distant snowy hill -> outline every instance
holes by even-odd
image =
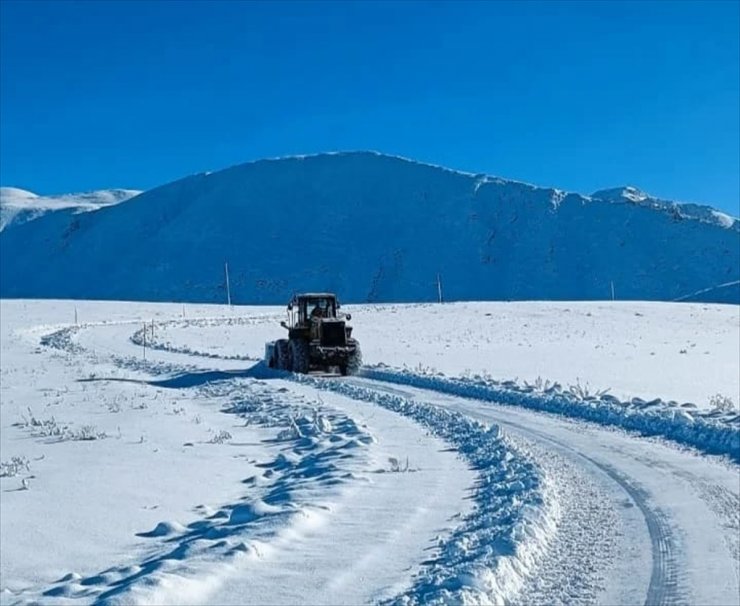
[[[617,299],[671,300],[683,297],[705,301],[740,302],[740,222],[710,208],[659,201],[629,187],[584,196],[483,175],[464,173],[371,152],[352,152],[258,161],[207,174],[199,174],[150,190],[124,203],[81,215],[60,211],[0,233],[0,296],[195,301],[225,301],[224,262],[228,260],[233,301],[244,303],[284,303],[292,292],[309,289],[337,291],[345,301],[435,301],[438,273],[446,300],[609,299],[613,288]]]
[[[679,219],[693,219],[737,230],[740,222],[731,216],[704,205],[678,203],[654,198],[632,186],[597,191],[590,196],[594,198],[612,202],[630,202],[666,212]]]
[[[70,209],[74,212],[85,212],[97,210],[102,207],[117,204],[142,193],[136,190],[116,189],[103,190],[85,193],[69,194],[58,196],[40,196],[34,193],[21,189],[9,187],[0,187],[0,231],[11,225],[16,225],[36,219],[50,212]]]

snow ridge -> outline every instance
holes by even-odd
[[[559,508],[551,483],[544,481],[541,470],[524,450],[507,438],[498,425],[489,426],[458,413],[389,393],[382,393],[349,383],[290,374],[292,380],[379,405],[415,420],[456,448],[478,473],[480,478],[474,496],[476,507],[448,539],[438,543],[439,556],[426,563],[408,590],[387,603],[401,605],[467,603],[509,603],[514,600],[547,551],[557,532]]]
[[[709,454],[725,455],[736,462],[740,462],[740,415],[734,412],[702,411],[656,400],[647,402],[635,397],[631,402],[622,402],[607,394],[582,398],[575,394],[562,392],[556,384],[539,393],[534,386],[520,386],[511,381],[500,383],[494,380],[480,378],[466,379],[422,375],[381,366],[363,368],[362,376],[387,382],[408,385],[501,404],[513,405],[585,420],[638,432],[642,435],[661,437],[699,450]]]
[[[626,186],[602,190],[592,193],[590,197],[594,199],[602,200],[612,203],[630,203],[651,208],[670,215],[676,220],[694,220],[718,226],[727,229],[740,232],[740,220],[709,206],[690,203],[682,203],[660,199],[650,195],[632,186]]]
[[[29,191],[11,187],[0,187],[0,232],[11,226],[18,225],[37,219],[49,213],[64,210],[74,213],[89,212],[98,210],[104,207],[119,204],[143,192],[138,190],[118,189],[111,189],[52,196],[41,196]]]
[[[181,353],[200,357],[233,360],[258,361],[262,359],[254,356],[236,354],[232,355],[215,354],[211,352],[195,350],[188,346],[178,346],[168,341],[163,342],[154,335],[150,333],[148,328],[145,326],[138,330],[130,337],[130,341],[136,345],[145,346],[151,349],[176,353]],[[173,320],[159,323],[157,327],[158,331],[169,327],[184,328],[195,326],[205,327],[212,326],[240,326],[264,322],[263,318],[257,319],[248,316],[247,318],[240,318],[185,320]],[[269,316],[271,321],[275,321],[276,317]]]

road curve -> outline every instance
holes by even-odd
[[[570,603],[647,604],[740,604],[740,467],[656,440],[636,437],[623,431],[511,406],[502,406],[410,386],[361,377],[338,379],[369,389],[455,410],[484,422],[500,424],[514,440],[519,440],[538,455],[543,465],[552,465],[556,456],[562,461],[559,472],[577,478],[572,487],[588,480],[610,499],[610,507],[570,502],[570,539],[542,565],[542,575],[522,592],[528,603],[552,602],[553,581],[548,586],[547,578],[578,585],[578,567],[590,566],[589,558],[599,558],[599,549],[589,543],[606,532],[595,532],[595,527],[611,525],[610,510],[618,512],[619,528],[610,534],[619,535],[614,560],[596,594],[563,593],[561,601]],[[124,355],[139,353],[135,345],[121,338],[119,345]],[[81,334],[83,344],[91,348],[101,330]],[[198,359],[185,353],[162,352],[167,358]],[[220,360],[218,364],[243,368],[244,362]],[[123,326],[102,328],[119,332],[122,338],[129,328]],[[587,508],[594,509],[588,516],[581,513]],[[590,549],[589,555],[575,553]]]
[[[637,586],[643,585],[644,604],[739,604],[740,596],[740,470],[736,465],[681,449],[656,440],[637,438],[622,431],[510,406],[502,406],[413,387],[359,377],[347,379],[357,385],[456,410],[484,422],[500,424],[512,437],[537,442],[545,452],[557,453],[586,471],[617,499],[626,499],[639,510],[641,520],[625,517],[625,545],[642,542],[646,534],[650,549],[649,574],[642,570],[645,564],[638,559],[629,562],[636,554],[624,554],[597,600],[603,603],[635,603]]]

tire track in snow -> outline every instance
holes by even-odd
[[[652,402],[639,401],[621,402],[607,394],[586,398],[551,387],[539,391],[533,386],[519,386],[516,381],[498,381],[447,377],[443,375],[416,373],[380,365],[363,368],[360,374],[365,378],[495,404],[557,415],[566,418],[594,423],[603,427],[617,427],[647,437],[655,436],[697,449],[707,454],[727,456],[740,463],[740,415],[725,413],[688,412],[685,408],[657,399]]]
[[[589,459],[594,464],[615,481],[627,492],[643,514],[649,531],[653,548],[653,571],[648,591],[647,604],[663,604],[667,601],[671,603],[677,603],[673,594],[666,589],[667,579],[675,579],[677,574],[669,572],[672,568],[666,564],[672,551],[673,542],[667,539],[666,525],[660,522],[648,507],[643,496],[639,489],[632,486],[613,469],[608,469]],[[402,391],[389,386],[381,391],[398,396],[403,395]],[[188,351],[177,351],[177,353],[184,353],[199,357],[204,357],[200,352]],[[166,346],[161,348],[167,350]],[[675,580],[672,585],[675,587]],[[540,438],[544,437],[540,433]]]
[[[494,426],[492,433],[485,427],[458,414],[444,411],[436,407],[422,407],[427,411],[421,415],[409,413],[404,404],[400,409],[378,402],[384,407],[414,418],[430,428],[433,433],[454,444],[463,439],[457,448],[478,466],[485,479],[480,490],[485,498],[479,503],[480,515],[458,529],[448,543],[439,543],[438,548],[449,552],[447,556],[428,561],[423,565],[432,567],[429,579],[422,572],[411,589],[398,598],[403,604],[408,600],[424,603],[435,595],[446,601],[462,596],[468,599],[488,601],[492,595],[495,601],[507,600],[515,595],[526,579],[526,571],[546,552],[550,512],[541,506],[541,496],[537,488],[536,474],[525,453],[509,452],[509,446]],[[302,377],[265,370],[269,378],[289,378],[321,388],[321,381],[313,377]],[[516,545],[514,557],[497,556],[498,549],[503,548],[506,555]],[[484,559],[481,578],[472,562],[477,562],[480,558]],[[181,348],[176,353],[203,356],[198,352]],[[362,401],[367,399],[339,390],[340,394]],[[161,349],[168,351],[169,347],[166,343]],[[499,571],[493,575],[489,568]],[[441,586],[440,579],[448,579]]]
[[[679,581],[681,574],[677,563],[675,541],[672,531],[663,513],[649,505],[649,497],[645,490],[634,484],[612,467],[598,462],[588,456],[573,451],[599,468],[621,486],[630,496],[641,512],[647,525],[651,541],[653,566],[645,603],[646,606],[676,605],[690,602],[679,586]]]
[[[595,467],[618,485],[638,508],[645,521],[650,539],[652,554],[652,569],[645,599],[645,606],[663,605],[690,604],[691,600],[685,589],[681,587],[680,580],[685,575],[679,566],[676,554],[676,539],[664,513],[651,505],[648,493],[640,486],[609,465],[601,463],[566,444],[554,439],[550,436],[515,422],[494,420],[505,427],[512,427],[527,435],[563,450]],[[456,397],[444,392],[446,398],[457,398],[463,405],[462,412],[491,423],[492,419],[473,407],[465,405],[472,400],[462,396]],[[350,380],[370,389],[375,388],[382,392],[388,391],[383,381],[378,379],[351,378]],[[406,392],[405,397],[413,398],[415,394]],[[431,388],[420,391],[436,391]]]
[[[680,603],[687,600],[686,595],[680,587],[681,574],[677,567],[676,542],[667,518],[661,511],[650,504],[649,494],[641,487],[609,465],[602,464],[560,442],[556,442],[540,433],[541,438],[557,443],[560,447],[569,449],[576,455],[591,463],[615,482],[628,494],[643,516],[651,540],[653,565],[645,604]],[[531,432],[533,430],[519,426],[525,431]]]
[[[525,432],[538,436],[540,440],[555,444],[560,448],[569,451],[573,456],[583,459],[600,470],[620,486],[631,498],[640,511],[645,521],[650,538],[652,553],[652,570],[644,606],[656,606],[686,604],[692,603],[680,589],[679,583],[682,573],[678,566],[678,560],[676,556],[676,541],[664,513],[650,505],[648,492],[609,465],[601,463],[566,444],[542,433],[512,422],[511,425]]]
[[[689,471],[673,467],[654,461],[642,458],[644,463],[658,467],[686,481],[695,493],[717,517],[722,527],[728,531],[724,536],[728,549],[735,563],[734,570],[736,578],[740,582],[740,495],[734,493],[721,486],[709,482],[704,478]],[[737,482],[740,486],[740,477]]]

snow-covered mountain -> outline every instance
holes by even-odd
[[[0,187],[0,232],[10,225],[16,225],[36,219],[48,213],[60,210],[71,210],[75,212],[87,212],[97,210],[105,206],[114,205],[127,200],[141,193],[140,191],[123,189],[112,189],[56,196],[41,196],[26,190],[10,187]]]
[[[688,203],[680,203],[655,198],[632,186],[626,186],[618,188],[601,190],[591,194],[592,198],[613,202],[624,202],[642,205],[669,213],[679,219],[692,219],[733,229],[738,229],[739,220],[708,206]]]
[[[0,295],[6,297],[54,297],[152,300],[225,301],[224,263],[228,261],[232,300],[244,303],[282,303],[296,290],[316,289],[337,291],[346,301],[426,301],[438,298],[437,275],[446,300],[566,299],[611,299],[631,299],[670,300],[695,295],[694,300],[740,302],[740,222],[710,208],[659,201],[629,187],[584,196],[478,174],[465,173],[371,152],[351,152],[258,161],[207,174],[199,174],[156,188],[118,205],[83,214],[60,211],[0,233]]]

